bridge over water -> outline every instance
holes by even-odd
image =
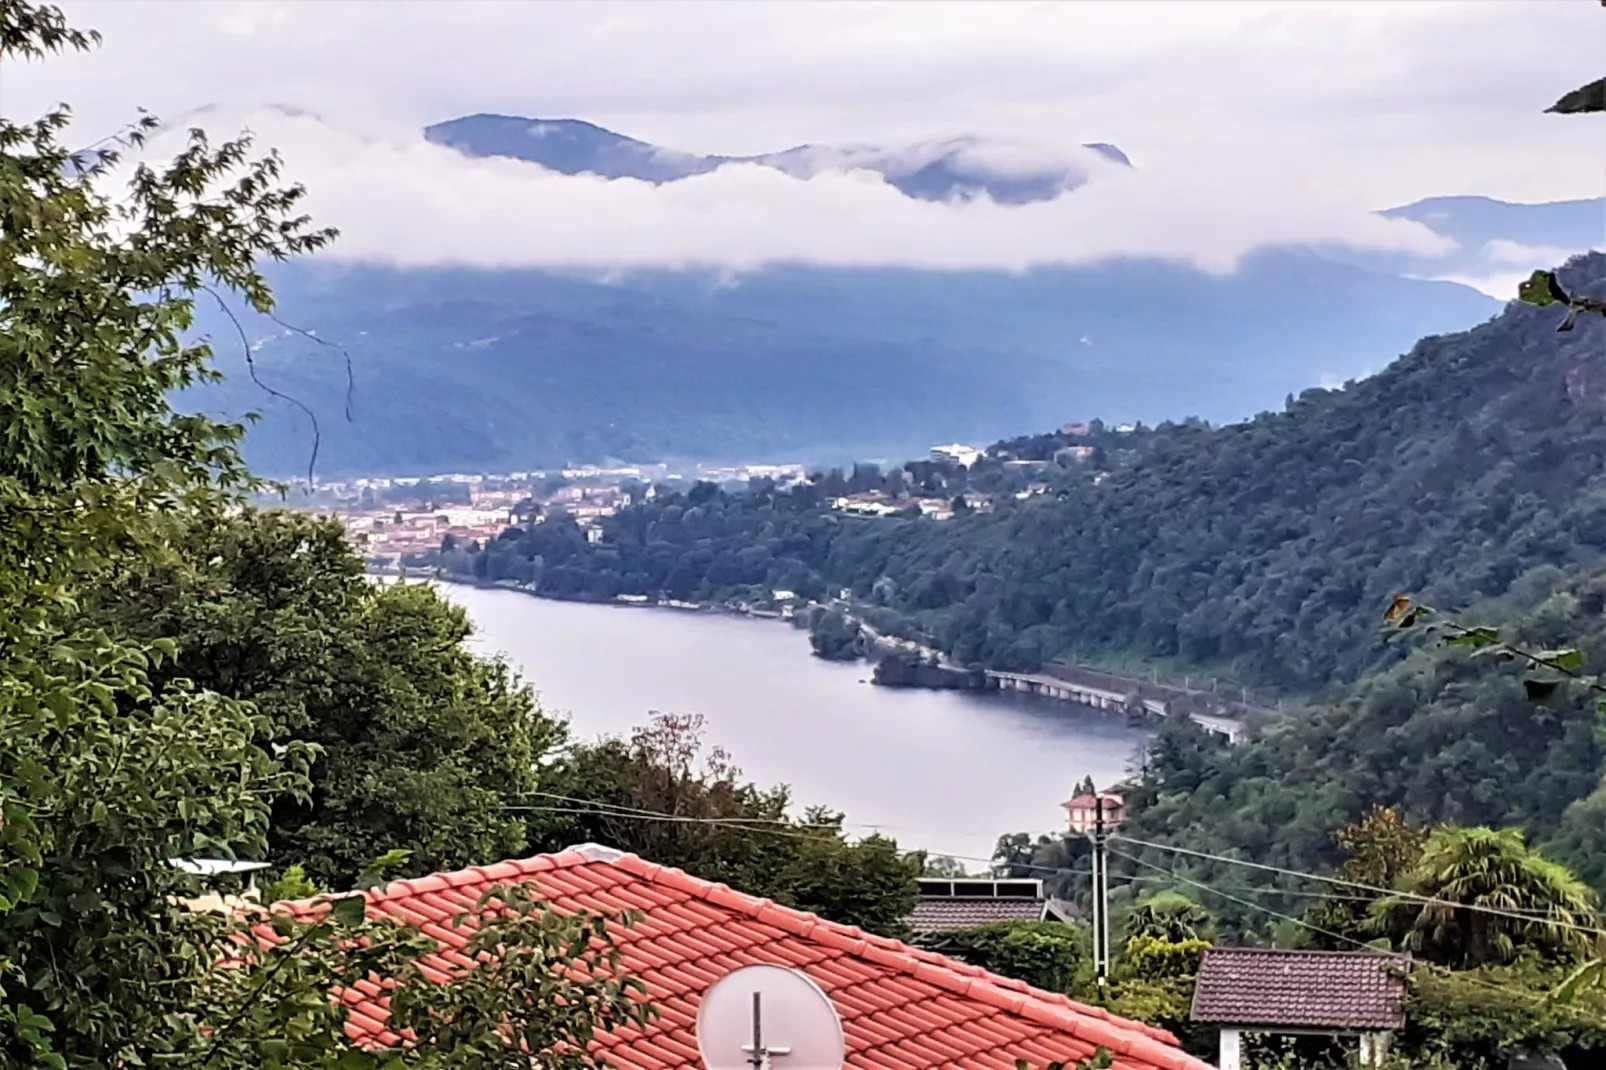
[[[1171,702],[1165,698],[1143,696],[1141,688],[1120,690],[1097,686],[1084,681],[1067,679],[1060,676],[1032,673],[1013,673],[988,670],[985,675],[988,681],[999,689],[1034,694],[1106,710],[1123,711],[1138,707],[1153,715],[1164,717],[1171,711]],[[1235,743],[1242,737],[1243,725],[1239,719],[1219,714],[1190,711],[1188,717],[1196,724]]]

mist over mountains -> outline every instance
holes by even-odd
[[[1022,204],[1050,200],[1085,183],[1100,166],[1132,166],[1122,150],[1107,143],[1089,143],[1072,152],[1057,152],[1024,142],[970,135],[892,147],[865,145],[802,145],[769,154],[741,156],[692,154],[656,146],[577,119],[547,120],[479,113],[429,126],[423,131],[427,140],[475,157],[506,157],[532,163],[565,174],[591,174],[610,179],[631,178],[657,183],[677,181],[734,164],[758,164],[804,180],[829,170],[866,170],[875,172],[908,197],[939,202],[959,197],[986,196],[1001,204]]]
[[[597,270],[393,265],[320,259],[274,269],[280,319],[348,352],[355,391],[348,421],[346,364],[338,351],[269,319],[240,312],[260,381],[317,414],[320,474],[509,470],[610,460],[709,459],[835,460],[909,456],[937,441],[992,439],[1096,416],[1112,422],[1248,418],[1311,386],[1334,386],[1377,370],[1426,335],[1468,328],[1498,312],[1503,302],[1460,282],[1528,270],[1603,243],[1606,200],[1523,206],[1474,197],[1442,197],[1381,213],[1418,222],[1456,244],[1444,257],[1327,246],[1261,246],[1227,273],[1210,273],[1181,260],[1128,256],[1007,271],[776,263],[743,272],[712,267]],[[668,185],[733,164],[757,165],[803,180],[827,170],[870,171],[914,201],[993,201],[1009,212],[1078,192],[1086,182],[1117,181],[1133,165],[1111,144],[1058,153],[975,136],[901,147],[807,146],[754,158],[677,153],[582,122],[479,115],[429,127],[426,139],[470,156],[508,156],[546,171]],[[257,469],[283,477],[306,472],[313,439],[308,414],[250,379],[232,324],[203,306],[199,325],[213,336],[227,380],[191,391],[182,405],[232,415],[262,413],[245,446]]]

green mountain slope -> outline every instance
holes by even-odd
[[[513,559],[542,560],[544,589],[557,594],[630,592],[695,597],[766,585],[808,590],[848,587],[893,627],[928,637],[962,661],[1023,669],[1069,653],[1134,655],[1214,667],[1247,682],[1306,690],[1387,664],[1372,617],[1393,591],[1413,591],[1446,606],[1501,594],[1533,568],[1595,563],[1606,549],[1606,323],[1595,317],[1570,334],[1557,334],[1555,311],[1512,305],[1498,319],[1463,333],[1427,338],[1381,373],[1341,390],[1308,390],[1281,412],[1224,428],[1172,426],[1146,437],[1143,455],[1100,481],[1073,478],[1053,494],[1022,501],[1002,495],[994,513],[950,520],[846,518],[820,507],[831,491],[821,482],[789,493],[662,498],[614,517],[601,544],[588,547],[562,525],[542,525],[496,546],[482,567],[495,574]],[[1594,254],[1563,270],[1570,287],[1606,291],[1606,255]]]

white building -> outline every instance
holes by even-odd
[[[971,467],[986,455],[984,449],[962,444],[956,443],[931,447],[930,458],[937,462],[950,462],[966,468]]]

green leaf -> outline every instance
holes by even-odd
[[[1445,646],[1481,648],[1493,645],[1500,641],[1499,633],[1496,629],[1484,627],[1477,627],[1443,641]]]
[[[1561,96],[1546,112],[1560,114],[1597,113],[1606,111],[1606,76]]]
[[[1539,651],[1534,657],[1559,670],[1566,671],[1576,670],[1582,666],[1584,659],[1583,653],[1575,648],[1556,649]]]
[[[1560,1003],[1568,1003],[1573,1001],[1583,989],[1593,986],[1606,986],[1606,959],[1595,959],[1584,964],[1567,977],[1552,993],[1551,1000]]]
[[[1529,278],[1518,285],[1518,300],[1538,306],[1569,303],[1570,298],[1560,286],[1554,273],[1549,271],[1536,270]]]
[[[366,906],[366,901],[362,895],[353,895],[334,900],[331,906],[331,916],[340,924],[347,927],[355,927],[361,924],[365,918]]]

